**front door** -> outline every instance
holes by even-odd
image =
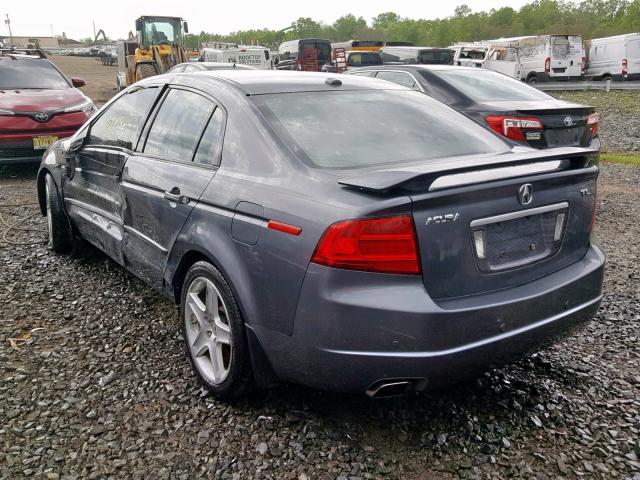
[[[155,288],[162,289],[162,277],[168,256],[182,227],[216,170],[219,163],[221,139],[225,121],[224,111],[210,98],[194,90],[176,87],[167,89],[152,118],[141,153],[127,159],[122,178],[125,194],[123,254],[126,265],[136,275]]]
[[[134,151],[144,122],[158,93],[158,88],[147,88],[132,91],[119,97],[90,124],[82,148],[68,159],[67,173],[63,181],[65,205],[71,220],[84,238],[118,262],[123,263],[121,243],[123,238],[123,192],[120,180],[123,167]]]

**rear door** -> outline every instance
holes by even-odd
[[[159,106],[153,114],[145,133],[144,144],[140,154],[128,159],[123,174],[123,185],[126,197],[126,207],[124,211],[124,231],[123,254],[127,267],[136,275],[155,288],[160,289],[162,285],[162,276],[168,255],[184,223],[217,169],[221,148],[221,142],[226,116],[224,111],[213,99],[198,91],[181,87],[170,87],[164,93]]]
[[[640,75],[640,37],[634,39],[626,41],[626,56],[623,58],[627,60],[627,71],[628,75],[633,75],[635,76]]]
[[[122,264],[123,213],[124,197],[121,181],[122,170],[128,158],[133,155],[144,123],[160,90],[156,87],[134,89],[116,99],[90,126],[82,149],[69,159],[68,176],[63,178],[64,197],[67,211],[72,221],[84,238],[102,250],[112,258]]]

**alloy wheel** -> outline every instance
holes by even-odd
[[[194,364],[204,379],[208,382],[215,385],[221,384],[227,377],[230,371],[233,347],[232,343],[231,328],[227,307],[219,291],[212,281],[204,277],[197,277],[189,284],[185,300],[184,317],[186,337],[186,341]]]

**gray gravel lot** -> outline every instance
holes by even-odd
[[[608,164],[603,166],[597,233],[608,256],[606,295],[596,319],[586,329],[549,349],[509,367],[487,373],[473,382],[416,398],[372,401],[365,397],[333,395],[290,386],[259,393],[249,400],[231,406],[215,401],[198,388],[183,353],[176,308],[99,253],[91,250],[83,259],[56,256],[40,244],[28,245],[0,244],[0,478],[90,478],[353,479],[528,478],[640,478],[640,220],[638,204],[640,169]],[[37,212],[35,205],[8,206],[35,202],[34,169],[0,170],[0,232],[15,220]],[[38,230],[8,232],[4,240],[24,242],[45,239],[45,221],[36,215],[22,224]]]

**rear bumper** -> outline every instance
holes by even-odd
[[[525,285],[502,291],[436,303],[430,300],[419,278],[395,276],[398,284],[386,286],[369,276],[368,286],[360,283],[358,277],[365,274],[332,269],[311,265],[301,293],[292,337],[262,327],[253,327],[274,370],[282,379],[326,390],[362,392],[384,380],[410,379],[422,388],[435,388],[479,374],[489,368],[502,365],[545,346],[589,321],[596,312],[602,297],[604,255],[593,245],[583,259],[564,269]]]

